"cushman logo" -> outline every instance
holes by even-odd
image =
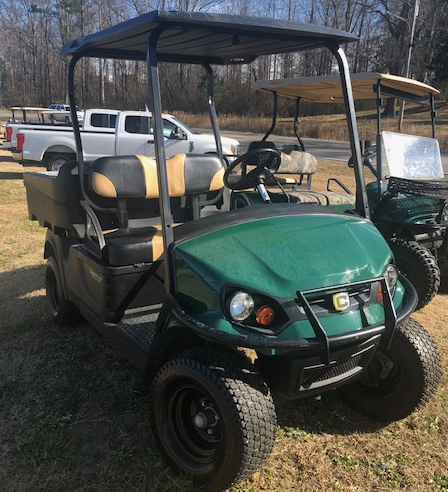
[[[333,305],[336,311],[343,311],[347,309],[350,305],[350,300],[349,295],[345,292],[339,292],[341,293],[334,294],[333,297]]]
[[[102,283],[102,277],[91,269],[89,269],[90,276],[94,279],[92,280],[94,280],[99,283]]]

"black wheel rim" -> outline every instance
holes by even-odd
[[[364,393],[378,397],[387,397],[395,393],[400,388],[402,381],[402,369],[396,358],[390,352],[386,352],[378,348],[374,361],[371,362],[375,364],[379,372],[378,384],[374,386],[361,385]]]
[[[221,420],[215,404],[208,393],[197,386],[187,382],[176,382],[164,390],[161,403],[158,407],[158,421],[162,424],[164,445],[169,453],[181,467],[196,475],[209,473],[217,462],[217,458],[223,439],[223,430]]]

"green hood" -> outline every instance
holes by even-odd
[[[175,246],[176,276],[177,289],[180,295],[207,305],[210,310],[218,301],[222,286],[226,284],[235,284],[282,298],[295,298],[297,290],[306,290],[370,279],[381,276],[390,260],[392,255],[384,239],[370,221],[353,217],[336,214],[321,214],[311,213],[273,217],[224,226],[219,230],[204,231],[199,235],[180,242]]]

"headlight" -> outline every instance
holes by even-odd
[[[389,264],[385,271],[383,275],[386,280],[386,283],[391,294],[392,295],[394,294],[396,285],[398,280],[398,272],[394,265],[390,264]]]
[[[241,151],[241,149],[239,145],[232,145],[230,146],[231,154],[234,155],[240,155]]]
[[[254,301],[251,295],[247,293],[242,291],[238,291],[230,298],[229,309],[230,316],[236,321],[243,321],[247,319],[253,312],[254,308]]]

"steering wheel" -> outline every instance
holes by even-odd
[[[274,149],[266,148],[261,148],[250,151],[240,156],[227,167],[224,176],[224,183],[229,189],[236,190],[241,190],[255,187],[266,179],[275,174],[279,167],[281,162],[281,157],[280,152]],[[238,165],[247,166],[257,166],[246,174],[242,175],[237,181],[229,179],[231,173]]]
[[[365,149],[363,154],[362,155],[362,161],[363,165],[369,168],[372,173],[376,178],[377,175],[377,171],[374,165],[373,164],[373,159],[376,158],[377,153],[376,149],[376,145],[371,145]],[[354,167],[353,156],[351,156],[347,164],[349,168],[353,168]]]

